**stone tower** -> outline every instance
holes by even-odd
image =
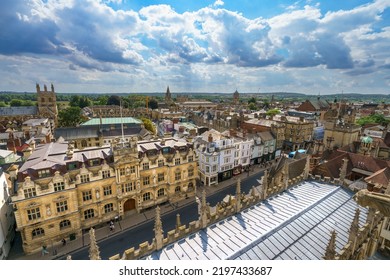
[[[235,105],[239,104],[239,94],[237,90],[233,93],[233,102]]]
[[[51,84],[51,89],[50,91],[48,90],[46,85],[44,85],[44,89],[45,90],[41,91],[39,84],[36,84],[37,95],[38,113],[40,117],[50,119],[52,125],[52,129],[56,127],[57,127],[58,121],[57,119],[58,115],[58,111],[56,101],[56,93],[55,93],[53,84]]]
[[[171,103],[172,101],[171,93],[168,85],[165,95],[165,102],[167,103]]]

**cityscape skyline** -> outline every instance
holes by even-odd
[[[228,93],[237,90],[241,92],[298,92],[311,95],[351,92],[370,94],[388,94],[390,61],[388,47],[390,40],[390,3],[384,0],[370,1],[355,0],[332,3],[328,1],[273,1],[269,3],[254,3],[250,1],[171,1],[128,1],[124,0],[90,1],[65,0],[61,1],[43,0],[16,1],[2,2],[0,12],[0,75],[0,91],[31,91],[31,84],[54,82],[59,92],[76,93],[163,92],[168,85],[176,92],[215,92]]]

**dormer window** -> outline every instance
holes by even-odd
[[[41,170],[38,170],[38,176],[39,178],[43,178],[51,176],[51,174],[50,169],[45,169]]]
[[[148,170],[149,168],[149,163],[143,163],[143,170]]]
[[[71,162],[70,164],[69,162],[67,166],[68,170],[74,170],[78,168],[78,166],[77,162]]]
[[[100,165],[100,159],[91,159],[93,160],[89,160],[89,165],[92,166],[96,166]]]
[[[61,191],[65,189],[65,183],[63,182],[57,182],[55,183],[54,184],[54,191]]]
[[[29,198],[37,196],[36,195],[36,189],[35,187],[33,188],[28,188],[24,189],[24,194],[25,198]]]

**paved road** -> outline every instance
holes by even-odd
[[[102,259],[107,259],[112,256],[118,254],[122,255],[125,249],[133,247],[137,248],[139,244],[145,241],[151,242],[154,237],[154,220],[149,220],[138,226],[124,230],[98,242],[100,253]],[[181,223],[186,224],[198,218],[198,205],[194,200],[193,202],[183,207],[174,210],[162,216],[163,229],[165,234],[169,231],[175,229],[176,218],[176,214],[179,213],[181,217]],[[207,202],[212,206],[221,201],[228,194],[235,194],[236,185],[235,183],[207,197]],[[263,171],[242,180],[241,187],[242,192],[248,192],[252,187],[260,184],[256,180],[262,176],[263,176]],[[71,253],[73,260],[88,260],[89,258],[88,254],[89,246],[88,246]]]

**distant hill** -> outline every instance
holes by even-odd
[[[331,101],[335,99],[345,99],[353,101],[375,101],[390,102],[390,94],[376,94],[354,93],[335,93],[331,94],[321,94],[319,98]],[[296,98],[300,100],[305,99],[313,99],[319,96],[316,94],[308,94],[293,92],[268,92],[250,93],[240,92],[240,96],[244,98],[247,97],[255,96],[266,98],[271,98],[273,94],[275,99]],[[87,95],[94,96],[109,95],[107,96],[115,95],[122,96],[133,95],[138,95],[157,96],[164,97],[165,92],[159,92],[119,93],[61,93],[57,92],[58,95]],[[186,95],[190,96],[194,98],[205,97],[232,97],[233,92],[226,93],[208,92],[171,92],[174,97],[178,95]],[[24,95],[37,94],[34,92],[22,92],[0,91],[0,95]]]

